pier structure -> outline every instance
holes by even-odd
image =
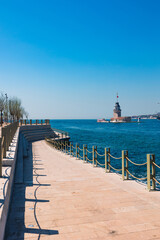
[[[153,185],[157,181],[155,170],[157,166],[154,155],[148,155],[147,160],[144,164],[148,166],[147,179],[150,177],[150,183],[153,186],[139,184],[132,180],[128,180],[131,172],[128,164],[131,160],[128,155],[128,151],[122,151],[122,156],[113,156],[110,149],[105,148],[104,154],[100,154],[96,146],[93,146],[92,150],[88,149],[86,145],[81,146],[63,139],[69,136],[61,133],[57,138],[58,130],[51,132],[46,125],[37,125],[35,132],[34,125],[16,127],[14,135],[6,154],[9,162],[2,168],[3,173],[0,179],[1,218],[0,223],[0,240],[44,239],[47,240],[51,239],[64,240],[70,239],[77,240],[100,240],[145,239],[160,239],[159,223],[160,219],[159,211],[160,205],[160,191],[151,191],[157,187]],[[114,157],[116,161],[122,161],[122,175],[118,175],[112,172]],[[103,163],[99,161],[98,156],[104,157],[104,164],[103,168],[99,168]],[[34,138],[36,131],[39,132]],[[2,158],[2,163],[6,159]],[[31,130],[33,127],[33,135]]]

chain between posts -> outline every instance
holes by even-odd
[[[117,159],[118,160],[123,158],[121,157],[116,157],[112,155],[109,153],[108,153],[110,157],[114,158],[112,159]]]

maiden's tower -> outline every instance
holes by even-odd
[[[113,110],[113,118],[110,119],[110,122],[116,123],[127,122],[131,122],[131,117],[121,117],[121,110],[120,105],[118,99],[119,97],[117,93],[117,100],[115,104],[115,106]]]

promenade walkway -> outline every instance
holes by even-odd
[[[113,239],[118,240],[143,240],[160,239],[160,191],[150,192],[146,191],[146,186],[139,184],[134,181],[122,181],[120,176],[113,173],[105,173],[103,168],[93,168],[93,166],[57,151],[43,141],[39,141],[32,144],[32,152],[30,148],[30,157],[33,158],[33,167],[31,162],[26,163],[24,175],[24,184],[15,184],[9,218],[7,223],[6,240],[14,239],[18,240],[27,239],[36,240],[34,239],[71,240],[109,240]]]

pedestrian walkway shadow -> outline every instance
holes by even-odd
[[[39,199],[36,194],[39,188],[43,186],[49,187],[51,185],[49,184],[42,184],[37,180],[37,182],[33,184],[33,176],[36,176],[36,180],[39,176],[43,177],[47,176],[42,174],[38,175],[36,171],[39,167],[38,165],[36,169],[36,165],[41,164],[43,169],[43,166],[42,161],[38,159],[37,162],[35,155],[33,158],[32,149],[32,145],[30,142],[29,146],[28,151],[28,156],[23,158],[24,167],[24,171],[23,176],[24,182],[19,184],[16,178],[18,178],[18,174],[16,172],[15,176],[15,180],[10,207],[9,214],[7,221],[6,229],[5,234],[5,240],[21,240],[25,239],[25,237],[26,233],[28,238],[30,233],[31,234],[36,236],[38,240],[40,239],[41,235],[55,235],[59,234],[58,230],[54,229],[53,230],[41,228],[40,224],[37,217],[37,204],[39,204],[43,203],[45,208],[45,206],[49,201],[50,200]],[[31,211],[32,218],[34,214],[34,225],[30,224],[26,225],[25,222],[25,212]],[[26,188],[32,187],[33,186],[34,188],[34,194],[32,194],[33,198],[26,198]],[[28,202],[33,203],[32,207],[28,208]],[[29,239],[32,239],[32,235],[31,238]],[[17,163],[18,165],[18,160]],[[34,166],[33,164],[34,161]]]

